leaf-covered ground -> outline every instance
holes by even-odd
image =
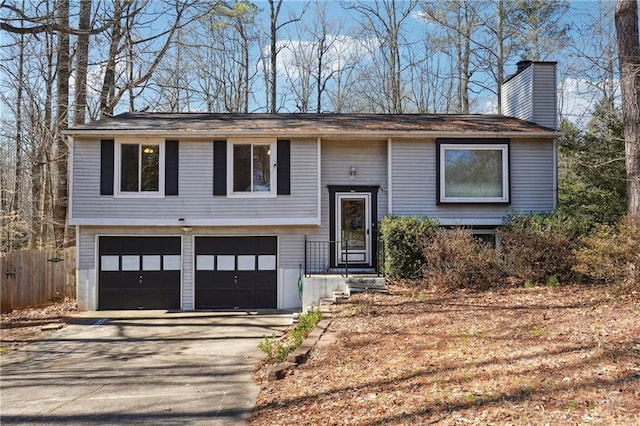
[[[76,304],[76,300],[67,300],[44,307],[16,309],[9,313],[0,314],[0,353],[16,349],[24,345],[46,337],[54,330],[43,330],[42,328],[51,324],[59,324],[64,325],[70,318],[77,314]]]
[[[358,294],[332,307],[332,323],[307,362],[278,382],[265,382],[264,368],[256,372],[262,387],[251,421],[253,425],[295,425],[461,424],[592,424],[623,425],[640,424],[640,300],[637,294],[619,296],[613,287],[592,287],[576,286],[524,288],[477,293],[458,292],[449,294],[434,293],[406,286],[392,285],[389,294]]]

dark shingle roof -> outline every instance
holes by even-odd
[[[488,136],[504,134],[509,135],[554,137],[558,135],[556,130],[515,118],[498,115],[414,114],[308,114],[290,113],[286,114],[196,113],[164,113],[134,112],[103,119],[71,128],[66,133],[70,135],[84,135],[107,134],[121,135],[134,133],[139,136],[148,135],[200,135],[213,134],[223,136],[317,136],[364,135],[374,133],[378,135],[444,135],[459,136],[481,134]]]

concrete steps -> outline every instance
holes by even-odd
[[[348,294],[359,292],[380,292],[384,293],[388,292],[387,289],[387,280],[383,277],[373,276],[354,276],[346,279],[346,288]]]

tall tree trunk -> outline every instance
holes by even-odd
[[[100,113],[101,117],[109,117],[113,114],[114,104],[112,100],[115,90],[115,86],[116,60],[119,49],[118,48],[122,35],[120,18],[122,13],[122,5],[120,1],[116,0],[114,4],[113,20],[111,28],[109,51],[109,55],[105,65],[105,68],[102,87],[100,95]]]
[[[277,54],[277,33],[278,27],[277,23],[278,17],[282,3],[282,0],[269,0],[270,10],[270,76],[269,80],[270,90],[270,113],[277,113],[276,101],[277,101]]]
[[[24,35],[20,35],[19,60],[17,78],[16,108],[15,112],[16,116],[15,154],[15,162],[14,185],[11,203],[8,210],[10,212],[14,211],[16,212],[20,211],[20,202],[21,188],[20,184],[22,179],[22,143],[23,121],[22,113],[24,66]],[[13,220],[13,214],[10,219]]]
[[[625,142],[625,151],[627,178],[628,214],[640,215],[640,84],[640,39],[638,23],[638,0],[618,0],[616,5],[615,20],[619,56]]]
[[[75,93],[74,112],[73,116],[74,124],[82,124],[85,122],[87,103],[87,94],[86,89],[88,65],[89,36],[90,24],[90,16],[92,4],[92,0],[80,0],[79,23],[79,29],[81,32],[77,38],[76,62],[75,77]]]
[[[497,16],[496,33],[497,50],[496,55],[496,72],[497,94],[497,113],[502,115],[502,85],[504,81],[504,17],[504,0],[497,0],[496,13]]]
[[[68,128],[69,87],[70,65],[70,45],[68,33],[62,31],[57,34],[58,38],[57,93],[56,127],[57,181],[56,196],[53,206],[53,224],[55,243],[57,247],[63,247],[66,243],[67,201],[68,179],[67,175],[68,155],[68,146],[62,132]],[[63,28],[69,28],[69,0],[58,0],[56,13],[58,24]]]

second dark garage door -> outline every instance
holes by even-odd
[[[259,236],[255,237],[195,237],[196,268],[195,273],[195,309],[275,309],[277,305],[277,238],[269,236]]]

